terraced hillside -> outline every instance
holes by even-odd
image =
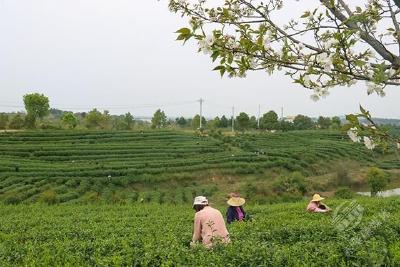
[[[0,133],[0,201],[8,203],[33,202],[43,198],[61,202],[76,201],[81,199],[106,197],[112,199],[116,197],[116,192],[122,189],[131,195],[131,185],[146,183],[156,184],[163,181],[190,181],[197,177],[198,172],[217,172],[221,175],[238,175],[255,174],[262,175],[265,170],[275,167],[312,174],[317,164],[339,158],[354,159],[365,163],[370,161],[370,152],[360,146],[354,145],[339,133],[322,131],[243,135],[232,137],[227,136],[211,137],[176,131],[112,132],[46,131],[42,132]],[[138,193],[134,192],[130,197],[135,201],[139,198]],[[187,192],[182,192],[181,201],[185,201]]]

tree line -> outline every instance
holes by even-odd
[[[131,130],[135,128],[151,128],[156,129],[172,127],[197,130],[200,126],[200,116],[198,114],[191,118],[181,116],[175,119],[168,118],[164,111],[158,109],[153,115],[150,121],[135,119],[131,113],[127,113],[122,115],[112,115],[107,111],[100,111],[95,108],[88,112],[78,112],[64,111],[50,108],[49,98],[42,94],[35,93],[24,95],[23,99],[26,113],[0,113],[0,129],[11,129],[15,130],[24,129],[88,129],[111,130]],[[239,113],[232,123],[232,117],[226,116],[216,117],[212,119],[207,119],[201,116],[202,124],[202,129],[231,129],[233,124],[234,129],[240,131],[244,131],[256,129],[272,131],[277,130],[285,131],[294,130],[323,129],[340,129],[341,125],[341,121],[339,117],[330,118],[321,116],[316,120],[304,115],[298,115],[292,118],[283,118],[279,119],[277,113],[271,110],[264,114],[259,119],[244,112]]]

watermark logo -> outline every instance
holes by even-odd
[[[351,201],[347,201],[342,203],[339,207],[335,209],[335,211],[333,215],[332,223],[334,224],[335,228],[341,231],[349,230],[354,228],[358,225],[359,225],[361,221],[363,216],[364,208],[355,200]]]

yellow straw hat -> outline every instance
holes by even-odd
[[[310,201],[315,202],[317,202],[325,199],[323,198],[318,194],[314,194],[312,200]]]
[[[227,202],[228,205],[230,206],[237,207],[241,206],[245,204],[245,199],[240,197],[231,197]]]

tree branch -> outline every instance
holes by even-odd
[[[386,60],[390,62],[395,69],[400,69],[400,58],[394,55],[389,51],[387,50],[385,46],[365,31],[359,28],[356,23],[349,21],[347,17],[339,11],[336,7],[331,5],[329,0],[320,0],[321,3],[337,18],[349,28],[356,31],[360,33],[361,38],[366,42],[380,55]]]

